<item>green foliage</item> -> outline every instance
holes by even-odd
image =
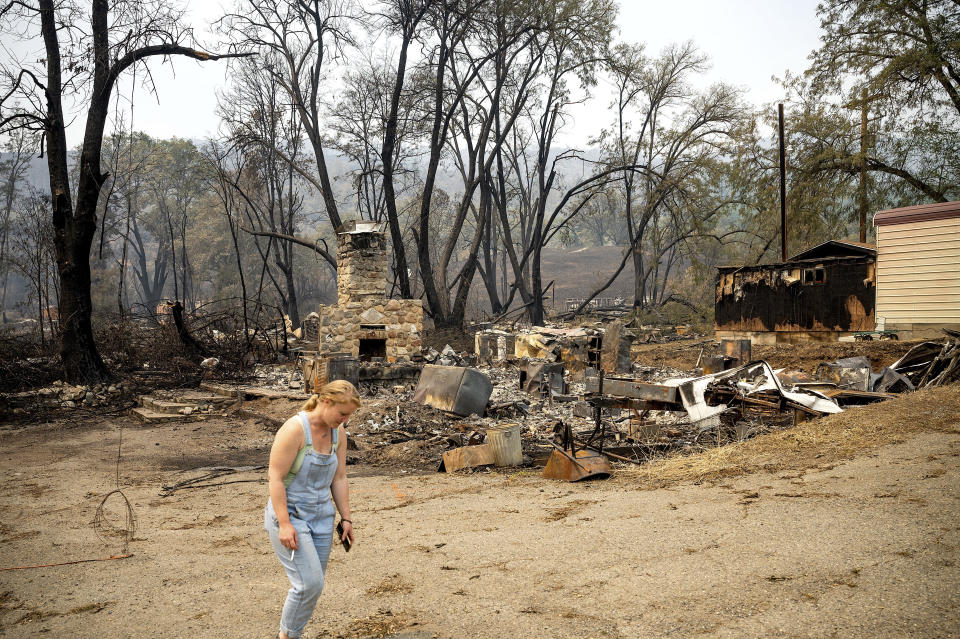
[[[104,170],[113,177],[106,191],[99,247],[94,257],[93,295],[96,309],[112,312],[117,309],[121,271],[124,278],[124,293],[119,305],[127,308],[137,303],[152,311],[163,297],[175,297],[192,305],[206,294],[198,279],[204,279],[191,261],[196,231],[207,226],[199,213],[208,194],[202,172],[201,155],[192,141],[181,139],[155,139],[141,132],[117,133],[105,139],[103,148]]]
[[[803,139],[802,168],[816,180],[854,179],[861,161],[859,124],[864,94],[869,115],[868,151],[865,162],[874,184],[870,186],[873,208],[960,199],[960,5],[951,0],[830,0],[819,7],[824,44],[812,54],[812,66],[803,77],[787,78],[785,84],[801,109],[790,116],[800,119],[795,128]]]
[[[813,64],[808,73],[815,92],[822,95],[845,93],[851,98],[858,98],[858,86],[868,85],[871,94],[880,93],[889,105],[909,105],[926,118],[932,117],[940,108],[952,104],[953,111],[960,111],[960,96],[956,91],[957,71],[960,66],[960,6],[953,0],[828,0],[819,6],[823,45],[812,54]]]

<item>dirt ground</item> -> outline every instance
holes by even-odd
[[[955,385],[857,409],[693,457],[672,458],[640,468],[621,466],[611,480],[577,484],[543,480],[536,469],[449,475],[350,466],[351,490],[357,545],[349,554],[334,548],[320,605],[304,637],[666,637],[960,637],[960,389]],[[161,497],[162,487],[208,475],[208,467],[264,465],[274,427],[257,419],[221,418],[182,424],[143,425],[125,418],[66,418],[40,425],[0,424],[0,634],[6,637],[274,637],[287,583],[262,530],[266,471],[255,468],[213,478]],[[120,538],[98,536],[93,523],[106,496],[104,524],[120,524],[125,510],[117,484],[131,504],[137,525],[126,559]]]

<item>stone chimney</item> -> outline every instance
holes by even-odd
[[[336,306],[320,306],[319,351],[321,355],[344,354],[355,356],[363,360],[381,359],[386,362],[406,361],[421,348],[421,339],[423,310],[421,300],[386,299],[387,257],[384,224],[371,222],[350,222],[338,228],[338,301]]]
[[[343,307],[349,302],[382,301],[386,298],[387,263],[386,240],[383,231],[383,225],[370,222],[349,222],[340,227],[337,234],[338,245],[337,263],[338,306]]]

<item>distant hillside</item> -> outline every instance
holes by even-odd
[[[547,307],[560,311],[565,310],[569,299],[582,298],[588,295],[607,279],[618,266],[623,255],[623,247],[604,246],[570,250],[562,248],[546,248],[542,255],[542,278],[545,288],[552,280],[553,284],[547,295]],[[633,272],[632,265],[628,264],[610,287],[597,297],[604,299],[622,297],[627,305],[633,304]],[[487,315],[490,311],[487,292],[478,274],[471,289],[471,315]],[[519,305],[519,297],[514,304]]]
[[[549,248],[544,250],[542,256],[542,277],[545,284],[554,281],[551,298],[556,310],[563,310],[568,299],[585,297],[607,280],[619,265],[623,255],[624,247],[603,246],[570,250],[559,248]],[[633,299],[633,271],[632,264],[628,263],[613,284],[598,297],[605,298],[623,297],[629,305]]]
[[[34,155],[29,161],[24,178],[26,183],[42,191],[49,192],[49,175],[48,171],[47,158]],[[12,157],[12,154],[7,152],[0,152],[0,161],[5,161]]]

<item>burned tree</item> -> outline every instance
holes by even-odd
[[[391,235],[393,242],[397,277],[402,297],[410,297],[411,290],[407,269],[407,262],[396,203],[395,176],[397,165],[395,158],[399,137],[398,113],[406,75],[409,47],[415,36],[430,7],[430,2],[426,0],[393,0],[386,9],[385,15],[388,25],[401,36],[397,65],[385,126],[381,154],[384,198]]]
[[[611,176],[610,171],[597,171],[564,192],[560,187],[562,165],[580,159],[576,150],[556,151],[556,137],[568,120],[569,108],[587,98],[586,90],[595,83],[597,71],[611,41],[615,8],[608,0],[566,0],[542,12],[543,32],[532,53],[538,64],[530,71],[536,74],[527,103],[516,102],[520,120],[497,152],[494,197],[513,280],[504,308],[509,308],[514,296],[518,291],[532,323],[540,324],[545,317],[544,298],[549,285],[542,281],[540,252]],[[558,206],[553,206],[558,190],[560,197]],[[496,122],[498,134],[504,124]]]
[[[276,55],[268,52],[261,60],[247,61],[237,66],[236,82],[231,92],[220,101],[220,111],[226,125],[232,150],[244,162],[244,168],[233,175],[222,175],[230,184],[242,202],[243,221],[239,228],[254,237],[255,246],[263,261],[262,272],[270,278],[282,306],[294,326],[300,323],[297,294],[294,278],[294,245],[309,245],[326,258],[333,258],[324,251],[296,237],[297,227],[305,220],[303,183],[294,167],[301,165],[303,128],[293,109],[283,103],[283,91],[277,76],[266,69],[280,64]],[[281,274],[282,283],[273,273],[274,268]]]
[[[615,121],[601,136],[605,164],[624,167],[620,187],[629,241],[618,267],[590,297],[594,297],[611,284],[630,260],[634,271],[634,307],[639,308],[663,303],[667,298],[682,301],[671,295],[667,283],[671,272],[689,258],[695,240],[707,236],[719,241],[721,237],[713,228],[732,199],[716,181],[719,163],[731,142],[730,133],[740,121],[737,91],[719,83],[700,93],[687,87],[689,76],[702,72],[708,60],[690,43],[669,46],[656,58],[648,58],[641,47],[617,46],[607,62],[616,94]]]
[[[19,230],[12,239],[10,262],[30,284],[31,290],[29,297],[33,297],[38,313],[39,322],[38,326],[41,343],[45,342],[45,335],[55,335],[56,307],[56,299],[58,295],[54,273],[53,245],[50,228],[46,223],[46,212],[49,208],[49,198],[43,193],[33,189],[18,202],[15,224]]]
[[[256,50],[273,61],[263,65],[263,71],[271,76],[295,110],[311,147],[316,165],[316,176],[304,169],[299,163],[287,158],[291,167],[320,191],[332,229],[340,228],[341,220],[326,159],[324,133],[325,121],[321,110],[324,93],[328,85],[330,69],[341,58],[345,46],[353,42],[349,30],[354,10],[351,0],[325,0],[312,2],[283,0],[241,0],[222,25],[222,30],[236,45],[249,50]],[[251,137],[251,141],[266,146],[270,144],[269,139]],[[282,154],[282,150],[274,148],[268,152]]]
[[[55,250],[62,291],[60,311],[61,325],[60,351],[65,378],[70,381],[91,383],[106,380],[111,376],[98,351],[92,333],[90,250],[97,228],[98,202],[107,177],[102,168],[101,151],[106,121],[110,111],[111,94],[121,74],[150,57],[186,56],[203,62],[227,57],[197,49],[190,29],[182,23],[182,14],[159,0],[122,0],[111,4],[105,0],[59,2],[40,0],[35,4],[9,1],[0,11],[0,17],[24,38],[42,34],[46,58],[35,65],[8,58],[3,66],[5,84],[0,111],[0,130],[27,128],[41,135],[48,162]],[[71,100],[84,104],[86,123],[79,155],[75,192],[71,189],[66,130]]]

